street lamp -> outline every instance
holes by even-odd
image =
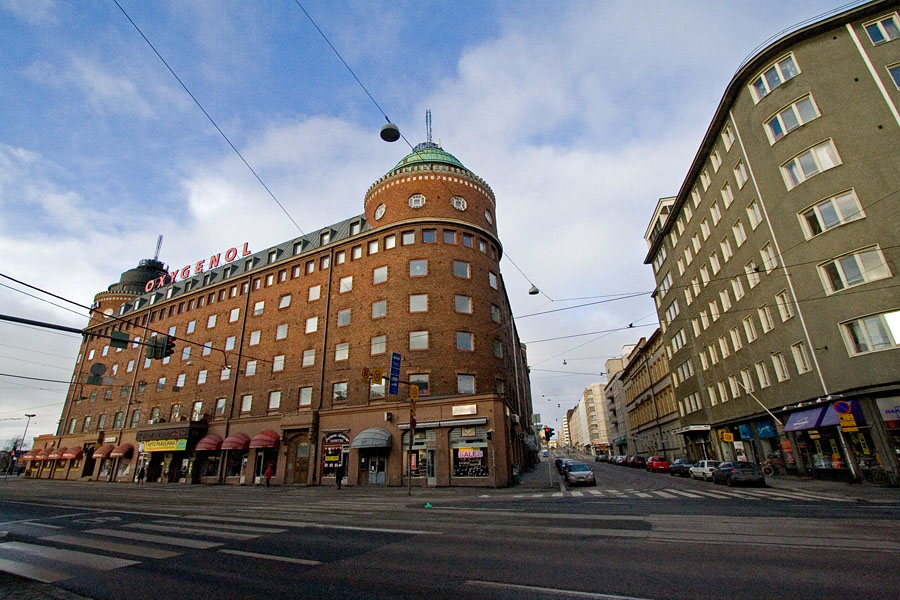
[[[26,426],[19,449],[24,446],[28,428],[30,423],[30,418],[37,416],[34,414],[26,414],[25,415],[28,419],[26,423]],[[13,468],[13,462],[14,461],[10,460],[10,464],[7,473],[12,472]],[[17,450],[15,442],[14,441],[13,449],[14,456]]]

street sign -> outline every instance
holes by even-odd
[[[417,401],[419,396],[419,390],[418,385],[412,384],[410,386],[410,397],[413,402]]]
[[[398,353],[392,353],[390,374],[389,379],[389,394],[393,395],[397,395],[399,390],[399,380],[401,360],[401,355]]]
[[[362,370],[362,380],[367,382],[370,377],[370,371],[368,367],[363,367]]]
[[[852,408],[849,402],[845,401],[836,401],[833,406],[834,411],[842,415],[851,413]]]
[[[372,371],[372,377],[374,381],[379,382],[379,383],[383,381],[383,377],[384,377],[382,368],[374,368]]]
[[[114,348],[126,349],[128,345],[129,340],[129,336],[127,333],[118,331],[112,331],[110,335],[111,339],[110,346]]]
[[[839,423],[842,431],[847,432],[857,432],[858,428],[857,423],[853,414],[851,413],[839,413]]]

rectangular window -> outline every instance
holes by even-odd
[[[248,394],[241,397],[241,412],[247,412],[251,411],[252,407],[252,394]]]
[[[312,387],[304,387],[299,389],[298,402],[298,406],[308,406],[311,404],[312,396]]]
[[[457,374],[457,394],[475,394],[475,376],[468,374]]]
[[[188,322],[186,330],[186,333],[189,334],[193,333],[195,331],[196,323],[196,322],[197,321],[193,320]]]
[[[778,113],[767,122],[765,129],[771,145],[789,133],[812,120],[818,118],[820,114],[811,96],[806,96],[792,104]]]
[[[279,309],[281,309],[289,307],[291,303],[291,294],[288,294],[281,297],[279,301]]]
[[[353,287],[353,275],[349,276],[343,277],[339,279],[339,293],[346,293],[352,291]]]
[[[798,75],[800,71],[792,55],[789,55],[777,61],[765,69],[749,86],[755,103],[757,103],[774,89],[779,86],[784,82]]]
[[[710,235],[711,231],[709,223],[707,219],[703,219],[700,224],[700,229],[704,240],[708,239]]]
[[[410,245],[415,243],[415,231],[406,231],[401,234],[401,241],[402,245]]]
[[[491,272],[488,273],[489,279],[489,285],[491,288],[496,290],[499,289],[498,278],[498,277],[495,273]]]
[[[781,166],[782,173],[787,189],[791,190],[799,184],[820,173],[840,165],[841,160],[832,141],[827,140],[799,154]]]
[[[897,13],[883,17],[875,21],[864,25],[864,27],[873,45],[878,45],[900,38],[900,25],[898,25],[898,20]]]
[[[743,188],[748,179],[746,168],[742,160],[737,163],[738,164],[734,167],[733,171],[739,189]]]
[[[690,246],[687,247],[685,247],[684,252],[684,257],[685,263],[688,267],[692,264],[693,258],[693,254]]]
[[[721,158],[718,149],[713,149],[710,155],[710,161],[712,165],[715,172],[719,172],[718,171],[722,163]]]
[[[719,295],[720,301],[722,305],[722,311],[727,312],[731,308],[732,304],[727,288],[720,290]]]
[[[666,253],[665,246],[661,245],[654,258],[653,263],[654,272],[658,272],[666,258]]]
[[[739,220],[732,226],[732,230],[737,246],[739,247],[743,245],[747,238],[742,222]]]
[[[208,341],[203,344],[202,355],[205,356],[209,356],[211,353],[212,346],[212,342]]]
[[[720,398],[723,403],[729,400],[728,390],[724,381],[717,382],[717,387],[719,394]]]
[[[229,322],[235,322],[239,319],[240,313],[240,308],[235,308],[230,311]]]
[[[231,368],[229,367],[223,367],[220,373],[220,380],[224,381],[229,379],[230,378]]]
[[[710,214],[714,225],[717,225],[721,219],[721,210],[717,202],[714,202],[710,209]]]
[[[306,322],[305,333],[309,334],[317,331],[318,325],[318,318],[319,317],[316,316],[307,318]]]
[[[891,277],[891,273],[883,255],[877,245],[838,258],[823,264],[818,265],[819,273],[826,293],[831,294],[847,288],[882,279]]]
[[[322,256],[320,259],[320,269],[323,270],[328,269],[330,265],[330,256]]]
[[[717,275],[721,268],[719,259],[717,253],[713,252],[710,256],[710,265],[713,275]]]
[[[409,296],[409,312],[413,313],[420,312],[427,312],[428,308],[428,294],[414,294]]]
[[[770,310],[767,305],[764,305],[758,309],[758,314],[762,327],[764,333],[771,331],[774,327],[774,322],[772,319]]]
[[[860,206],[854,190],[849,190],[825,200],[804,211],[798,215],[804,230],[805,236],[808,239],[830,229],[861,218],[865,216]]]
[[[337,343],[335,349],[335,361],[339,361],[348,360],[349,356],[349,343]]]
[[[409,331],[409,350],[428,350],[428,331]]]
[[[887,67],[889,73],[896,87],[900,90],[900,64],[896,64]]]
[[[752,315],[743,319],[743,324],[744,330],[748,343],[751,343],[757,339],[757,335],[753,321]]]
[[[256,374],[257,364],[258,360],[251,360],[247,362],[245,369],[245,376],[253,376]]]
[[[782,321],[785,322],[794,316],[793,304],[790,299],[786,290],[781,290],[775,297],[777,307]]]
[[[493,348],[494,356],[499,358],[503,358],[503,346],[501,341],[497,339],[493,339]]]
[[[273,363],[272,372],[280,372],[284,370],[285,359],[285,355],[278,355],[273,358]]]
[[[727,124],[722,131],[721,135],[726,151],[730,150],[735,141],[735,137],[729,124]]]
[[[698,233],[694,233],[691,237],[691,243],[695,253],[699,254],[701,247],[701,243],[700,238]]]
[[[225,411],[226,398],[218,398],[215,403],[214,415],[218,416],[223,416]]]
[[[190,359],[191,350],[191,346],[185,346],[182,351],[182,361],[185,361]],[[115,375],[115,371],[113,374]]]
[[[257,316],[261,315],[264,313],[265,301],[259,301],[254,304],[253,316]]]
[[[285,324],[279,324],[276,328],[276,333],[275,340],[281,340],[286,338],[288,334],[288,324],[284,323]]]
[[[732,344],[736,353],[738,351],[742,348],[743,344],[740,333],[740,329],[737,327],[735,327],[730,330],[730,336]]]
[[[217,318],[217,315],[213,314],[208,317],[207,327],[208,329],[213,328],[215,327]]]
[[[419,389],[419,396],[429,396],[429,375],[427,374],[419,373],[417,374],[409,374],[409,380],[410,384],[417,385]]]
[[[491,318],[492,322],[499,323],[501,319],[501,312],[499,307],[495,305],[491,305],[490,314],[491,312]]]
[[[741,369],[741,383],[744,391],[748,393],[752,393],[755,389],[750,369]]]
[[[456,244],[456,235],[455,231],[449,230],[443,230],[443,240],[445,244]]]
[[[372,319],[376,319],[381,318],[386,316],[386,300],[380,300],[372,303]]]
[[[792,345],[792,352],[798,374],[802,374],[812,370],[809,358],[806,350],[804,342],[800,341]]]
[[[455,295],[455,311],[459,313],[472,314],[472,301],[471,297]]]
[[[741,279],[738,277],[736,277],[731,280],[732,290],[736,301],[738,301],[744,297],[745,293]]]
[[[704,191],[708,190],[711,182],[710,177],[708,173],[708,170],[704,169],[700,176],[701,183]]]
[[[368,243],[368,254],[371,255],[378,253],[379,249],[379,241],[377,240],[373,240]]]
[[[456,332],[456,346],[457,350],[470,351],[474,351],[474,337],[472,333],[466,332]]]
[[[372,337],[370,343],[370,355],[377,355],[386,353],[386,338],[385,334],[380,336]]]
[[[344,264],[346,261],[346,252],[343,250],[341,250],[335,253],[335,261],[337,265]]]
[[[308,295],[308,301],[315,301],[319,299],[321,294],[321,286],[319,285],[309,286]]]
[[[471,248],[474,247],[474,236],[467,233],[463,233],[462,240],[463,246]]]
[[[333,396],[332,398],[333,402],[343,402],[347,400],[347,382],[339,382],[333,384]]]
[[[424,276],[428,274],[428,261],[425,259],[418,259],[414,260],[409,260],[409,276]]]
[[[720,313],[718,305],[715,299],[709,302],[710,315],[713,322],[717,321],[720,317]]]
[[[760,250],[760,254],[763,263],[763,267],[767,274],[772,272],[772,270],[778,266],[778,262],[774,247],[769,242]]]
[[[362,256],[362,245],[358,245],[351,248],[351,260],[359,260]]]
[[[787,364],[782,353],[773,353],[771,357],[777,380],[781,382],[789,379],[789,374],[787,368]]]
[[[737,377],[732,375],[728,377],[730,391],[733,398],[736,398],[741,395],[741,390],[738,381]]]
[[[436,229],[424,229],[422,233],[422,237],[423,243],[436,243]]]
[[[708,395],[711,406],[716,406],[718,403],[718,401],[714,386],[707,386],[706,390]]]
[[[730,183],[726,183],[721,190],[721,196],[726,209],[730,207],[734,199],[733,192],[731,188]]]
[[[721,353],[722,359],[724,359],[731,355],[730,349],[726,338],[727,337],[723,336],[718,339],[719,348]]]
[[[383,399],[385,396],[385,387],[384,378],[378,381],[374,379],[370,382],[369,399]]]
[[[308,349],[304,351],[302,357],[302,367],[313,366],[315,363],[315,349]]]
[[[279,409],[280,405],[282,391],[271,391],[269,394],[268,410],[275,410]]]
[[[467,279],[470,278],[470,267],[469,263],[462,261],[453,261],[453,272],[454,276]]]
[[[900,346],[900,310],[868,316],[842,323],[841,327],[850,356],[894,348]]]
[[[337,316],[337,325],[340,327],[349,325],[351,320],[351,309],[343,309],[338,311]]]
[[[259,345],[261,334],[261,330],[256,330],[250,333],[249,346]]]
[[[228,351],[234,349],[235,345],[236,337],[234,336],[230,336],[226,338],[225,345],[225,350]]]
[[[386,282],[388,279],[388,266],[381,266],[373,269],[373,284],[378,284]]]
[[[384,246],[385,250],[392,249],[396,247],[396,235],[393,234],[386,236],[384,242]]]
[[[724,261],[727,262],[733,255],[733,250],[731,246],[729,238],[725,238],[720,242],[720,246],[722,253]]]
[[[710,280],[710,276],[708,270],[708,268],[705,264],[700,270],[700,276],[704,287],[708,284]]]

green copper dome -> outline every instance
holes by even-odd
[[[461,162],[455,157],[441,148],[436,144],[428,142],[424,142],[416,146],[413,151],[397,163],[393,170],[406,166],[414,164],[434,162],[448,164],[465,169]]]

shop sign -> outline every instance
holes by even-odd
[[[116,443],[118,440],[118,436],[108,436],[103,438],[103,443]]]
[[[818,431],[816,430],[808,430],[808,434],[811,439],[817,440],[821,437]]]
[[[143,451],[145,452],[166,451],[182,451],[187,449],[187,439],[183,438],[181,439],[153,440],[143,442]]]
[[[332,433],[326,435],[324,439],[324,443],[329,444],[341,444],[350,443],[350,439],[343,433]]]
[[[475,449],[468,450],[464,450],[460,449],[458,452],[458,458],[462,459],[465,458],[482,458],[484,455],[483,450]]]
[[[224,252],[224,258],[221,253],[210,256],[209,260],[203,259],[183,267],[158,278],[147,281],[145,285],[145,292],[149,292],[175,282],[177,278],[186,279],[191,276],[200,274],[206,269],[212,269],[217,267],[222,263],[232,262],[237,258],[239,253],[241,257],[250,255],[249,242],[244,242],[242,250],[233,247]]]
[[[734,435],[730,432],[725,429],[721,429],[717,431],[720,441],[730,443],[734,441]]]
[[[477,405],[473,404],[468,405],[458,405],[452,407],[452,416],[477,415]]]
[[[760,438],[768,438],[776,436],[776,432],[771,422],[757,422],[756,425],[757,436]]]
[[[880,398],[876,401],[882,415],[882,419],[887,422],[895,422],[900,421],[900,398],[896,397],[891,397],[887,398]]]
[[[742,440],[752,439],[752,433],[749,424],[740,424],[739,429],[740,435]]]

